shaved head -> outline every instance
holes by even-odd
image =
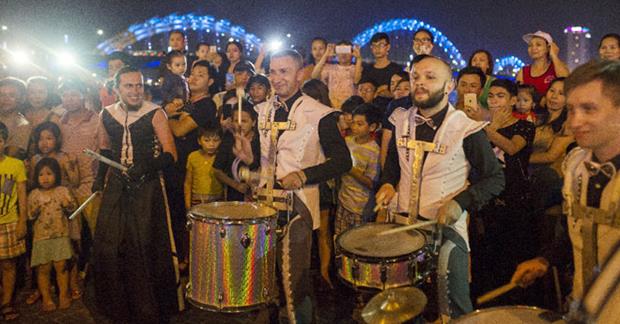
[[[443,77],[446,82],[452,80],[452,70],[449,64],[443,60],[435,56],[430,55],[426,55],[413,65],[415,66],[421,64],[425,61],[424,65],[429,64],[435,65],[437,70],[439,70],[439,74]]]

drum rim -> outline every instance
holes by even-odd
[[[267,205],[262,203],[252,202],[228,201],[218,201],[209,203],[196,205],[190,209],[187,213],[187,217],[192,219],[201,221],[205,219],[209,219],[218,220],[214,223],[228,222],[233,223],[248,223],[252,221],[269,219],[272,218],[277,218],[277,210]],[[245,205],[254,206],[258,208],[262,208],[270,210],[269,215],[262,216],[258,215],[251,218],[244,218],[244,219],[225,217],[216,217],[206,212],[205,215],[199,215],[191,211],[196,207],[202,205],[209,205],[215,208],[220,207],[238,206]]]
[[[476,310],[472,312],[462,316],[456,319],[455,323],[459,323],[462,320],[468,319],[477,315],[490,312],[499,310],[516,309],[522,309],[539,311],[546,312],[552,312],[550,310],[534,306],[520,305],[516,305],[512,306],[499,306],[481,309]]]
[[[386,263],[395,263],[401,261],[407,260],[413,255],[420,254],[417,252],[423,252],[427,249],[426,238],[424,234],[420,231],[416,229],[410,230],[422,236],[424,240],[425,244],[420,248],[404,254],[389,256],[385,257],[360,255],[349,251],[344,248],[341,243],[341,240],[344,235],[350,231],[364,227],[368,227],[385,224],[389,224],[400,225],[395,223],[368,223],[348,229],[337,235],[336,239],[336,243],[340,249],[340,253],[344,256],[358,260],[363,261],[371,261],[367,263],[381,263],[379,262],[371,262],[377,259]],[[384,260],[392,260],[390,261],[386,261]]]

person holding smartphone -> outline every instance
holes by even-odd
[[[321,80],[328,86],[330,99],[333,108],[339,109],[344,101],[351,96],[355,94],[355,86],[361,78],[362,70],[362,61],[359,46],[352,46],[351,42],[344,40],[336,44],[328,44],[325,52],[314,68],[312,74],[312,78]],[[327,64],[328,59],[335,56],[337,60],[337,64]],[[355,57],[355,65],[352,64],[352,57]]]
[[[516,79],[518,83],[533,85],[540,96],[544,96],[551,83],[555,78],[568,76],[569,72],[568,68],[564,62],[559,59],[559,48],[552,38],[550,34],[542,31],[537,32],[524,35],[523,39],[528,45],[528,54],[532,60],[532,64],[526,66],[518,72]]]

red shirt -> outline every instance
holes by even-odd
[[[544,96],[549,88],[551,83],[556,77],[555,69],[553,63],[550,64],[546,72],[541,75],[537,77],[531,77],[531,65],[528,65],[523,68],[523,84],[530,85],[534,86],[537,92],[540,96]]]

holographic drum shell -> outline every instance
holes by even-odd
[[[425,236],[421,232],[414,230],[406,231],[378,237],[378,233],[401,226],[397,224],[377,223],[371,223],[350,229],[337,237],[336,242],[340,248],[342,254],[338,272],[340,277],[348,284],[359,289],[385,289],[418,284],[430,275],[430,255]]]
[[[526,306],[503,306],[499,307],[495,307],[478,310],[460,317],[450,322],[456,324],[520,324],[524,323],[539,324],[547,324],[551,323],[558,324],[566,323],[559,314],[541,308]]]
[[[189,280],[187,286],[186,297],[190,303],[202,309],[223,312],[239,312],[251,310],[272,302],[276,294],[275,274],[276,260],[276,222],[277,214],[274,209],[259,204],[242,202],[217,202],[194,206],[188,213],[188,229],[190,233],[190,257]]]

